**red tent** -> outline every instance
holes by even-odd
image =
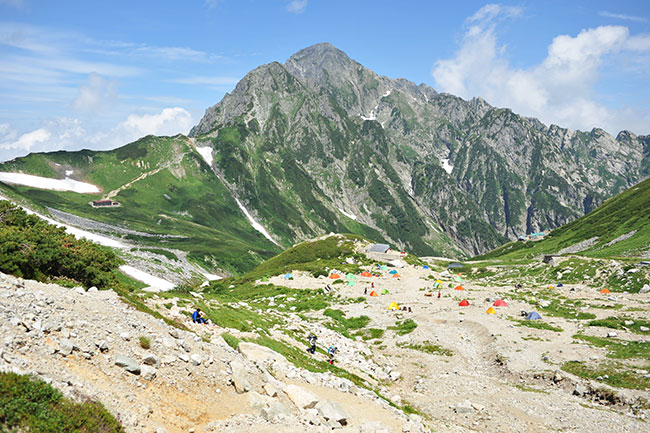
[[[334,274],[329,275],[329,278],[332,279],[337,279],[341,278],[339,274],[334,273]]]
[[[609,289],[605,288],[601,290],[600,293],[604,293],[605,294],[607,293],[611,293]]]
[[[370,277],[373,275],[370,272],[366,271],[365,271],[360,274],[360,275],[364,277]]]
[[[493,304],[494,306],[499,307],[506,307],[508,306],[507,302],[501,299],[497,299]]]
[[[468,306],[470,305],[468,301],[464,299],[459,303],[459,306]]]
[[[376,291],[373,290],[370,294],[370,296],[379,296]]]
[[[457,290],[461,291],[465,290],[463,286],[461,285],[459,285],[455,287],[454,290]]]

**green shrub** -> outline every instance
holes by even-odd
[[[395,326],[389,326],[388,329],[393,330],[399,335],[405,335],[411,332],[417,328],[417,323],[411,319],[409,319],[402,321],[396,321]]]
[[[62,277],[77,281],[87,287],[93,286],[104,287],[117,283],[112,272],[123,262],[111,250],[82,239],[76,239],[73,235],[67,234],[63,228],[54,226],[35,216],[28,214],[7,201],[0,201],[0,271],[24,278],[45,281],[53,278]]]
[[[60,392],[44,382],[31,377],[12,373],[0,373],[0,431],[5,432],[26,432],[57,433],[61,432],[78,433],[123,433],[124,431],[119,421],[106,410],[101,403],[90,401],[76,403],[64,398]]]
[[[145,336],[140,336],[139,338],[139,342],[140,346],[144,349],[150,349],[151,345],[151,342],[149,338]]]

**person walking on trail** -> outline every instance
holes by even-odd
[[[197,308],[192,315],[192,319],[194,323],[198,323],[207,324],[208,322],[206,319],[201,316],[201,312],[200,308]]]
[[[307,350],[309,353],[314,354],[315,354],[316,348],[316,344],[317,338],[318,337],[313,334],[312,334],[308,336],[308,341],[310,345],[310,346]]]
[[[328,363],[329,362],[332,366],[334,363],[334,358],[335,354],[337,351],[338,350],[337,347],[332,345],[328,348],[327,353],[329,357]]]

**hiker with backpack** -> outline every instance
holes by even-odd
[[[316,344],[317,338],[314,334],[310,334],[308,338],[308,343],[309,341],[310,347],[306,351],[312,354],[315,354],[316,348]]]
[[[337,351],[338,350],[337,347],[333,345],[328,348],[327,353],[329,357],[329,361],[328,359],[329,364],[333,365],[334,363],[334,358],[335,354]]]

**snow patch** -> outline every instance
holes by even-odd
[[[236,197],[235,199],[239,207],[248,219],[250,222],[253,228],[265,236],[268,240],[272,242],[278,246],[280,246],[270,235],[263,226],[256,221],[254,219],[248,211]]]
[[[71,191],[79,193],[96,193],[100,191],[97,186],[87,183],[74,180],[68,178],[62,179],[54,179],[20,173],[4,172],[0,172],[0,181],[7,183],[28,186],[42,189],[62,191]]]
[[[65,176],[67,177],[71,176],[74,172],[73,170],[66,170],[65,172]]]
[[[213,158],[212,152],[212,148],[208,146],[203,146],[205,147],[196,147],[196,149],[209,166],[212,166]]]
[[[453,166],[448,162],[451,160],[447,159],[441,159],[440,161],[442,165],[442,168],[449,174],[451,174],[453,169]]]
[[[342,209],[339,208],[338,210],[344,215],[349,218],[353,220],[356,220],[357,218],[357,216],[353,214],[349,213],[348,213]]]
[[[209,281],[219,280],[224,278],[218,275],[205,272],[202,272],[203,276]]]
[[[365,117],[364,115],[360,115],[361,119],[364,120],[376,120],[376,116],[373,109],[371,112],[369,117]]]
[[[382,97],[386,97],[390,95],[392,91],[393,90],[389,90],[385,92]]]
[[[138,269],[129,265],[123,265],[119,267],[121,271],[135,279],[140,281],[150,286],[142,290],[155,292],[166,291],[172,290],[176,285],[168,281],[145,272]]]

